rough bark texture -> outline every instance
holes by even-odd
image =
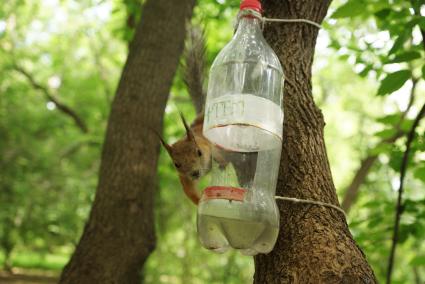
[[[283,147],[277,191],[277,195],[316,200],[339,205],[329,166],[323,135],[324,121],[322,114],[313,101],[311,79],[311,69],[318,30],[316,27],[303,23],[283,24],[266,24],[265,31],[266,38],[279,57],[284,68],[286,79],[284,90],[284,109],[285,113]],[[270,254],[255,256],[254,283],[376,283],[375,277],[363,254],[354,241],[350,233],[344,216],[335,210],[314,205],[310,206],[286,201],[278,201],[281,218],[280,232],[276,246]],[[262,0],[266,17],[281,18],[305,18],[321,23],[326,14],[330,1],[304,0],[288,0],[282,1]]]
[[[137,28],[114,100],[108,125],[102,156],[99,182],[91,213],[83,234],[74,254],[62,274],[60,283],[104,283],[140,283],[140,269],[155,246],[155,238],[153,216],[153,200],[156,183],[155,179],[159,149],[159,141],[147,126],[160,129],[170,86],[178,64],[179,57],[183,49],[186,21],[190,18],[195,0],[174,1],[162,0],[148,0],[143,8],[142,18]]]

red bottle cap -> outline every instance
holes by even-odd
[[[241,4],[240,5],[240,10],[249,9],[254,10],[260,13],[262,12],[262,9],[261,4],[259,0],[242,0]]]

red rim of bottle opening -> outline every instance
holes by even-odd
[[[239,201],[243,201],[244,199],[245,194],[247,190],[242,188],[223,186],[210,186],[204,189],[201,200],[201,202],[203,201],[215,199],[221,199]]]

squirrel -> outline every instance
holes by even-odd
[[[205,56],[205,37],[203,29],[189,24],[188,29],[188,36],[186,40],[186,47],[183,54],[185,65],[183,65],[183,78],[198,115],[190,127],[181,113],[180,115],[186,130],[186,136],[172,145],[167,144],[161,136],[156,132],[156,134],[172,159],[177,172],[184,191],[187,196],[196,206],[200,200],[200,194],[197,189],[197,185],[200,178],[205,175],[211,170],[212,163],[212,158],[218,162],[220,169],[226,168],[227,163],[223,156],[221,150],[212,144],[202,135],[204,118],[203,106],[205,101],[205,93],[203,88],[204,78],[204,71],[206,63]]]
[[[215,146],[206,138],[202,135],[204,117],[203,113],[200,113],[189,128],[188,124],[182,114],[180,115],[186,131],[186,136],[170,146],[157,132],[155,132],[164,147],[172,159],[175,167],[178,172],[180,181],[187,197],[197,206],[200,200],[200,195],[197,189],[197,185],[200,178],[208,173],[211,169],[212,158],[213,159],[218,162],[221,169],[225,168],[227,163],[221,154],[219,149]]]

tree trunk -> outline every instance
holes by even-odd
[[[148,0],[144,6],[141,21],[138,25],[112,106],[102,155],[98,188],[89,219],[79,243],[70,261],[65,268],[61,276],[60,283],[82,284],[87,283],[140,283],[140,269],[155,246],[155,239],[153,213],[153,201],[156,184],[156,173],[159,144],[157,139],[148,127],[160,130],[163,115],[170,88],[183,48],[186,21],[190,19],[195,0],[174,1],[162,0]]]
[[[315,104],[312,96],[311,69],[318,29],[314,26],[303,23],[294,23],[286,24],[273,23],[265,25],[265,37],[274,49],[283,65],[285,74],[284,105],[285,116],[282,154],[277,191],[277,195],[320,201],[339,205],[329,166],[323,135],[324,121],[322,113]],[[266,255],[255,256],[254,283],[375,283],[376,279],[362,252],[353,239],[343,214],[335,210],[325,207],[282,201],[278,201],[280,212],[280,232],[277,243],[273,251]],[[321,23],[326,14],[330,1],[304,0],[262,0],[266,17],[279,18],[304,18]]]
[[[3,269],[6,271],[11,272],[13,267],[12,258],[12,253],[14,249],[15,245],[15,242],[12,233],[13,228],[15,227],[12,219],[7,217],[4,223],[3,232],[0,242],[3,249],[4,255]]]

